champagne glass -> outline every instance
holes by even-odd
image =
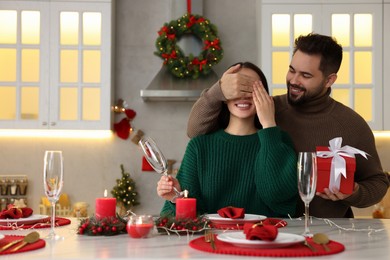
[[[140,140],[139,143],[145,155],[145,157],[154,170],[158,173],[168,176],[168,172],[167,161],[164,156],[163,154],[155,142],[152,138],[147,136],[143,136]],[[179,192],[174,186],[174,190],[176,194],[175,198],[180,196],[184,193],[183,192]]]
[[[298,156],[297,172],[298,178],[298,186],[299,194],[305,206],[305,230],[303,236],[307,237],[311,237],[312,235],[309,229],[309,205],[313,198],[315,194],[317,178],[317,160],[315,152],[300,152]]]
[[[44,171],[43,178],[45,195],[46,195],[51,204],[51,228],[50,232],[47,237],[47,239],[56,240],[62,239],[63,238],[56,234],[54,229],[55,225],[56,202],[57,202],[61,193],[63,185],[63,160],[62,151],[45,151],[44,160]]]

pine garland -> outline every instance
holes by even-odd
[[[202,232],[207,229],[211,229],[211,225],[207,218],[203,215],[199,216],[195,219],[177,219],[173,216],[169,214],[161,216],[155,220],[155,224],[159,232],[174,233],[178,234],[183,232],[186,233],[193,233]]]
[[[108,218],[98,219],[94,217],[89,218],[81,219],[78,227],[77,234],[91,236],[111,236],[126,233],[126,222],[121,219],[122,218],[112,217]]]

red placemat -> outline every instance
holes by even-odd
[[[19,230],[30,229],[45,228],[49,228],[51,227],[50,218],[49,219],[45,219],[44,222],[40,221],[36,222],[38,223],[30,224],[22,224],[18,225],[15,223],[10,224],[6,225],[0,225],[0,230]],[[56,222],[55,226],[60,226],[67,225],[71,223],[71,220],[70,220],[66,218],[56,217]]]
[[[243,224],[219,224],[213,223],[211,222],[213,228],[227,230],[242,230],[243,228]],[[287,226],[287,222],[286,221],[282,219],[272,218],[268,218],[264,220],[261,222],[265,225],[267,224],[274,225],[279,228]]]
[[[289,247],[277,248],[250,248],[238,247],[233,245],[229,243],[223,242],[215,238],[215,251],[212,247],[210,243],[205,242],[204,236],[202,236],[193,240],[189,243],[190,247],[198,250],[212,253],[223,254],[254,256],[281,257],[293,257],[312,256],[329,255],[339,253],[345,250],[345,248],[343,244],[336,242],[331,240],[328,245],[330,251],[325,251],[321,245],[315,244],[309,237],[307,240],[317,251],[313,252],[307,247],[300,243],[294,245]]]
[[[43,239],[39,239],[37,242],[30,244],[28,244],[20,249],[14,252],[10,251],[16,246],[20,244],[18,243],[5,250],[1,252],[0,251],[0,255],[10,254],[26,252],[29,251],[34,250],[45,247],[46,243]],[[0,240],[0,248],[12,241],[22,239],[26,236],[7,235],[6,234],[4,238]]]

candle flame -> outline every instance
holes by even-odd
[[[104,194],[105,199],[107,196],[107,189],[105,189]]]

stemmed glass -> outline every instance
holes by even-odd
[[[138,143],[141,147],[145,155],[145,157],[154,170],[158,173],[168,176],[168,172],[167,161],[164,156],[163,154],[155,142],[152,138],[147,136],[143,136]],[[174,190],[176,194],[176,198],[182,195],[182,192],[179,192],[174,186]]]
[[[305,206],[305,230],[303,236],[307,237],[311,237],[312,235],[309,229],[309,205],[313,198],[315,194],[317,178],[317,160],[315,152],[300,152],[298,156],[297,172],[298,178],[298,188],[299,194]]]
[[[44,160],[44,171],[43,178],[45,195],[46,195],[51,204],[51,230],[46,239],[58,240],[63,238],[56,234],[54,229],[55,225],[55,219],[56,203],[59,199],[63,186],[63,160],[62,151],[45,151]]]

